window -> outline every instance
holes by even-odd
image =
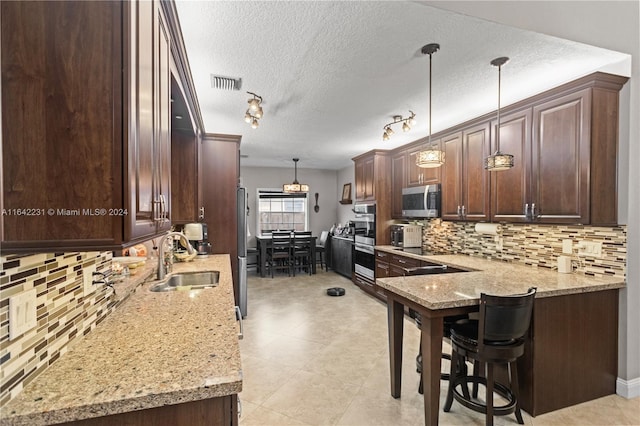
[[[308,218],[308,205],[306,193],[296,194],[290,194],[275,190],[264,190],[258,189],[258,215],[257,232],[260,234],[274,230],[290,230],[303,231],[307,230]]]

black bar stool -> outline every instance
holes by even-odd
[[[517,359],[524,354],[525,338],[529,329],[536,288],[530,288],[526,294],[506,296],[497,296],[481,293],[479,320],[463,320],[455,322],[450,329],[450,337],[452,348],[452,356],[449,385],[444,411],[449,413],[454,399],[467,408],[486,415],[486,425],[493,425],[493,415],[501,416],[514,413],[519,424],[524,424],[518,399],[519,389],[517,373]],[[510,385],[505,385],[494,381],[494,364],[508,364]],[[465,358],[474,360],[474,374],[470,376],[455,372],[462,370],[458,364],[465,364]],[[494,390],[507,400],[506,404],[494,408],[493,399]],[[486,396],[484,405],[477,397],[479,384],[486,386]],[[478,373],[479,367],[486,368],[486,374],[481,377]],[[473,391],[470,396],[468,389],[468,383],[473,383]]]

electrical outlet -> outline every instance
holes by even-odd
[[[93,285],[93,273],[96,272],[96,265],[92,264],[87,266],[83,268],[83,287],[84,295],[87,296],[95,291],[95,285]]]
[[[578,252],[578,256],[602,257],[602,241],[581,241],[577,244]]]
[[[573,241],[570,239],[563,239],[562,242],[562,253],[565,254],[573,254]]]
[[[36,300],[37,294],[36,289],[30,290],[9,298],[9,339],[12,340],[33,328],[37,325],[36,310]]]

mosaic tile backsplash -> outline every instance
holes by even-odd
[[[603,227],[523,224],[501,224],[501,231],[497,237],[502,239],[502,248],[500,249],[496,236],[478,234],[475,230],[475,223],[442,221],[438,219],[423,222],[423,247],[430,251],[441,253],[463,254],[512,262],[518,262],[537,267],[556,268],[558,256],[562,255],[563,239],[572,239],[574,248],[573,260],[574,272],[597,276],[607,275],[626,277],[626,226]],[[577,256],[576,246],[579,241],[587,241],[602,242],[602,257],[584,256]]]
[[[69,349],[75,340],[87,334],[113,310],[117,303],[111,290],[104,286],[96,286],[95,291],[84,297],[83,275],[85,267],[95,264],[97,272],[107,272],[111,263],[112,252],[74,252],[72,253],[47,253],[23,256],[19,255],[0,256],[0,408],[23,389],[22,388]],[[37,326],[12,340],[9,339],[9,301],[10,297],[35,288],[37,293],[36,305]]]

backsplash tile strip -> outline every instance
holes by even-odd
[[[499,236],[503,239],[503,247],[500,251],[493,236],[481,235],[475,232],[475,222],[450,222],[439,219],[423,221],[423,248],[434,253],[442,253],[463,254],[510,262],[519,262],[533,267],[556,268],[558,256],[562,255],[562,239],[572,239],[575,246],[580,241],[602,241],[602,258],[573,255],[576,266],[576,272],[594,276],[626,276],[626,238],[626,226],[599,227],[568,225],[513,224],[501,223],[502,230]]]
[[[89,265],[96,265],[97,270],[109,270],[111,262],[111,252],[73,252],[71,253],[51,253],[28,255],[10,255],[0,257],[0,263],[3,267],[0,300],[0,318],[8,318],[9,298],[21,292],[35,288],[37,292],[36,306],[37,326],[13,340],[9,340],[9,331],[8,322],[0,327],[0,358],[2,366],[0,374],[0,406],[5,404],[21,391],[23,387],[66,351],[75,340],[87,334],[110,313],[114,310],[118,303],[111,289],[102,285],[85,298],[83,288],[83,268]]]

